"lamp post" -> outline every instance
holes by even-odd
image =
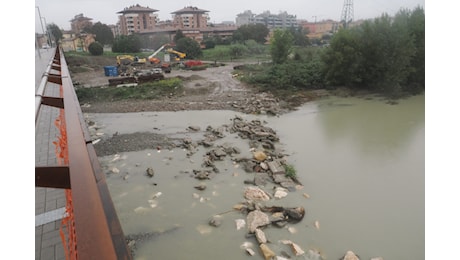
[[[46,33],[48,40],[48,42],[47,40],[49,46],[51,47],[52,46],[52,42],[51,35],[47,26],[46,18],[44,17],[43,17],[45,24],[46,29]]]
[[[42,19],[39,7],[37,5],[36,8],[38,9],[39,19],[40,17],[40,22],[43,34],[44,35],[45,35],[45,31],[43,26]]]
[[[42,19],[39,7],[37,5],[36,7],[38,11],[40,22],[43,34],[44,37],[45,35],[45,31],[43,26]]]

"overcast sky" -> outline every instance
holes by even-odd
[[[339,20],[344,4],[344,0],[245,0],[214,1],[208,0],[176,0],[170,1],[134,0],[130,1],[122,0],[35,0],[35,32],[42,32],[38,11],[39,9],[43,22],[54,23],[64,30],[70,30],[70,20],[76,15],[82,13],[85,17],[92,18],[93,23],[99,22],[110,25],[115,24],[118,20],[118,12],[129,6],[138,4],[142,6],[158,10],[157,14],[161,20],[171,19],[171,13],[187,6],[193,6],[209,11],[210,21],[218,23],[224,21],[235,21],[236,15],[246,10],[250,10],[256,14],[266,11],[276,14],[285,11],[292,15],[296,15],[298,19],[305,19],[310,21],[328,19]],[[353,0],[354,20],[379,17],[382,13],[394,14],[401,8],[413,9],[417,6],[421,6],[425,9],[425,4],[424,0]]]

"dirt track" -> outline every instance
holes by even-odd
[[[114,113],[147,111],[168,111],[191,110],[238,110],[237,108],[243,106],[251,96],[255,98],[255,93],[248,87],[232,76],[234,66],[241,63],[226,63],[224,66],[212,67],[199,71],[195,71],[179,69],[174,69],[171,73],[165,74],[165,78],[180,77],[184,82],[184,92],[180,95],[174,95],[162,100],[138,100],[134,102],[130,100],[111,102],[101,102],[90,104],[82,104],[82,111],[92,113],[96,112],[103,113],[109,112]],[[85,87],[108,86],[108,77],[104,75],[103,66],[101,68],[86,72],[73,73],[71,76],[75,86]]]

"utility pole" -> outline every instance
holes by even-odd
[[[52,47],[51,35],[47,26],[46,19],[47,18],[43,17],[44,21],[45,21],[46,33],[48,41],[47,41],[49,46]]]
[[[351,23],[353,21],[354,17],[353,4],[353,0],[344,0],[344,3],[342,11],[341,19],[341,23],[342,23],[344,28],[347,28],[350,22]]]
[[[45,35],[45,31],[43,26],[42,19],[39,7],[37,5],[36,7],[38,10],[39,17],[42,30],[43,34],[44,37]]]

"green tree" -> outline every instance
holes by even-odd
[[[83,31],[89,33],[96,35],[96,36],[95,40],[101,44],[104,45],[108,45],[112,44],[114,40],[114,36],[109,26],[100,22],[98,22],[91,26],[89,26],[84,28]]]
[[[103,47],[100,43],[96,41],[97,42],[92,42],[88,47],[89,52],[93,55],[96,56],[102,55],[103,53]]]
[[[323,55],[321,59],[324,65],[323,69],[323,73],[325,76],[325,80],[327,84],[335,86],[355,86],[363,81],[359,78],[361,67],[361,55],[359,50],[358,41],[357,30],[351,30],[341,29],[335,34],[330,43],[330,47],[321,55]]]
[[[270,42],[270,51],[273,63],[277,64],[281,64],[287,61],[289,53],[290,53],[293,43],[293,37],[290,31],[289,30],[281,29],[275,29],[273,36]]]
[[[309,45],[309,40],[307,36],[306,36],[308,33],[308,29],[304,29],[304,28],[300,26],[298,27],[290,27],[289,30],[293,36],[294,44],[294,45],[299,46],[305,46]]]
[[[240,26],[233,34],[233,40],[237,42],[242,43],[248,40],[254,40],[259,43],[263,43],[262,44],[266,42],[266,38],[269,32],[268,28],[265,25],[261,24],[247,24]]]
[[[411,66],[414,71],[409,76],[406,85],[405,89],[413,93],[417,93],[422,91],[425,86],[425,16],[423,8],[417,6],[409,15],[407,23],[410,35],[413,37],[415,48],[415,53],[413,58],[411,61]]]
[[[188,58],[192,59],[196,59],[201,58],[203,54],[201,49],[199,43],[192,39],[187,37],[185,37],[180,39],[176,42],[176,46],[175,49],[180,52],[186,53],[187,57]]]
[[[246,46],[242,44],[232,44],[230,47],[230,53],[232,58],[237,58],[243,56],[246,51],[247,53],[247,49],[248,50]]]
[[[178,41],[183,38],[187,38],[186,37],[181,30],[177,30],[175,35],[173,39],[176,44],[177,44]]]
[[[56,43],[60,42],[61,39],[63,39],[63,34],[62,32],[56,24],[52,23],[47,25],[47,30],[51,35]]]
[[[211,49],[215,47],[216,43],[215,38],[213,37],[207,37],[203,40],[203,44],[204,44],[206,49]]]
[[[125,36],[127,35],[122,35],[115,38],[112,47],[112,52],[121,53],[135,53],[140,51],[141,42],[139,36],[135,34],[132,34],[132,35]]]
[[[414,92],[419,91],[424,88],[424,84],[419,78],[424,79],[424,14],[419,8],[412,12],[403,9],[392,18],[385,14],[375,19],[365,21],[361,26],[350,28],[343,28],[333,36],[329,47],[323,54],[324,73],[328,83],[335,85],[364,88],[383,93],[389,96],[397,97],[409,91]]]

